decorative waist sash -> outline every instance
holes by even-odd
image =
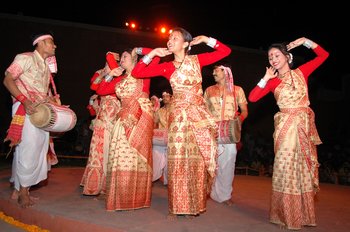
[[[315,122],[315,115],[311,108],[307,107],[300,107],[296,108],[282,108],[281,107],[280,112],[293,115],[296,115],[300,113],[305,113],[308,115],[307,120],[307,124],[309,128],[309,132],[308,132],[310,137],[309,137],[312,142],[317,145],[322,143],[321,142],[321,141],[318,134]]]
[[[186,91],[176,91],[178,92],[174,92],[173,97],[174,102],[180,103],[184,102],[197,105],[200,105],[204,103],[204,99],[203,96],[192,93],[194,92]]]

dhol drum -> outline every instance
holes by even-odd
[[[73,110],[66,106],[57,105],[49,103],[40,103],[36,108],[37,112],[31,115],[30,116],[30,120],[33,125],[41,129],[51,132],[65,132],[71,130],[76,124],[77,119],[75,114]]]
[[[225,120],[218,122],[217,121],[218,127],[218,143],[221,144],[228,144],[237,143],[240,141],[241,137],[241,123],[239,119],[237,118],[238,119],[230,120]]]
[[[167,146],[168,138],[168,134],[166,129],[154,129],[153,132],[154,132],[152,141],[153,143],[153,145],[163,146]]]

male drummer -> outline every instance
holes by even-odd
[[[29,194],[30,187],[39,183],[47,178],[48,168],[47,156],[49,145],[49,132],[37,128],[30,122],[29,115],[35,113],[35,105],[44,101],[53,101],[49,91],[50,77],[50,71],[47,58],[55,55],[56,46],[53,37],[52,33],[42,33],[32,36],[32,44],[35,49],[33,52],[27,52],[16,55],[10,66],[6,69],[3,83],[10,93],[13,100],[12,113],[13,117],[5,141],[10,141],[10,148],[15,147],[12,168],[12,176],[10,180],[15,188],[12,198],[16,199],[22,208],[26,208],[34,204],[33,199]]]
[[[216,65],[213,70],[213,74],[216,84],[208,87],[204,93],[204,98],[209,110],[212,114],[217,122],[225,120],[231,120],[237,117],[243,122],[248,115],[247,101],[243,90],[240,86],[234,85],[231,69],[228,65]],[[232,197],[234,175],[235,173],[235,165],[237,153],[237,148],[235,143],[229,144],[222,144],[218,143],[218,169],[211,190],[210,197],[214,200],[220,203],[224,203],[230,206],[233,204]]]
[[[167,185],[168,180],[167,175],[167,144],[161,145],[153,144],[152,152],[153,158],[153,181],[159,180],[160,178],[164,185]],[[170,109],[172,97],[172,90],[166,90],[162,92],[162,100],[163,106],[155,112],[154,117],[155,128],[163,130],[168,130],[168,120]]]

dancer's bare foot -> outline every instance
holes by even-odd
[[[199,215],[183,214],[175,214],[169,213],[167,217],[168,220],[175,221],[179,219],[180,218],[182,218],[190,220],[194,219],[194,218]]]
[[[230,206],[234,205],[234,203],[232,199],[231,199],[224,201],[224,204],[228,206]]]
[[[197,216],[195,215],[185,215],[185,217],[184,215],[185,219],[191,220],[195,218]]]
[[[102,192],[95,198],[98,200],[105,200],[106,198],[106,194]]]
[[[175,214],[170,213],[167,215],[167,219],[171,221],[176,221],[177,219],[177,215]]]
[[[22,187],[21,185],[20,189],[17,202],[19,203],[22,208],[27,208],[35,204],[34,203],[30,198],[29,193],[29,187]]]

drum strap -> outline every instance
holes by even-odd
[[[51,72],[50,76],[50,80],[52,87],[52,88],[54,92],[54,97],[56,100],[56,101],[60,106],[61,104],[60,99],[60,95],[58,94],[57,93],[56,87],[54,82],[53,75]]]
[[[53,76],[53,73],[50,73],[49,78],[50,76],[50,81],[53,91],[53,95],[56,100],[56,104],[57,102],[60,106],[61,104],[60,100],[60,96],[57,92],[57,91]],[[29,91],[26,86],[20,78],[18,78],[20,83],[27,92],[27,97],[31,96],[31,93],[33,93],[35,97],[37,95],[42,95],[38,92]],[[46,100],[40,100],[38,104],[48,101]],[[32,102],[33,100],[37,102],[37,100],[35,99],[29,98]]]
[[[236,116],[238,112],[237,99],[236,92],[235,91],[235,87],[233,84],[232,91],[233,91],[234,103],[235,116]]]
[[[221,120],[224,120],[225,111],[226,101],[226,91],[227,91],[225,87],[222,95],[221,112]],[[232,91],[232,92],[234,100],[234,109],[235,115],[233,116],[236,116],[238,112],[237,100],[235,99],[237,98],[235,90],[235,86],[233,84]],[[219,89],[219,86],[218,87]]]

